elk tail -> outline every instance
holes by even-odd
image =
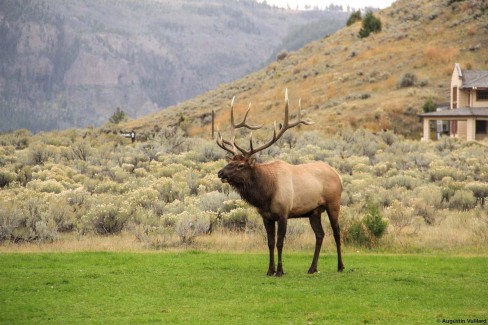
[[[341,176],[334,167],[333,169],[332,167],[332,170],[336,173],[340,180],[341,184],[341,188],[343,188],[343,180]]]

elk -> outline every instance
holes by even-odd
[[[247,124],[246,120],[250,110],[250,104],[242,121],[236,125],[234,121],[234,97],[231,103],[230,119],[232,136],[231,140],[224,139],[219,130],[216,141],[218,146],[233,155],[227,159],[228,164],[218,172],[218,176],[223,183],[227,183],[240,194],[242,198],[257,209],[263,220],[266,231],[269,251],[269,266],[267,276],[280,276],[284,274],[282,263],[282,251],[287,228],[288,218],[308,218],[316,239],[314,255],[308,274],[317,273],[317,265],[324,236],[324,232],[321,222],[321,214],[326,210],[332,228],[337,250],[338,264],[338,271],[342,272],[344,268],[341,253],[341,245],[339,221],[339,216],[342,187],[342,180],[339,174],[334,169],[324,162],[315,162],[297,165],[292,165],[280,160],[276,160],[259,164],[253,156],[257,153],[269,147],[278,141],[286,131],[301,124],[309,125],[314,122],[302,120],[300,100],[297,121],[290,123],[288,110],[289,104],[287,89],[285,95],[285,114],[283,124],[277,128],[275,121],[273,135],[270,141],[254,148],[251,130],[249,145],[249,149],[244,149],[236,143],[235,129],[246,128],[252,130],[260,129],[262,125],[255,126]],[[275,244],[277,249],[278,257],[277,269],[274,258]],[[275,241],[276,231],[277,222],[277,241]]]

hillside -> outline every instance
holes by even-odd
[[[281,50],[289,31],[324,20],[328,22],[322,36],[343,27],[347,13],[316,11],[307,12],[287,11],[250,1],[212,0],[208,1],[186,0],[173,1],[163,0],[109,0],[105,1],[45,0],[25,1],[5,0],[0,3],[0,125],[0,131],[27,128],[34,131],[74,127],[101,126],[119,106],[132,118],[143,116],[213,89],[221,83],[231,81],[259,68],[277,51]]]
[[[446,0],[422,1],[399,0],[390,7],[374,14],[382,20],[383,27],[381,32],[364,39],[357,37],[361,22],[344,28],[330,36],[309,44],[280,61],[273,62],[266,67],[239,80],[221,85],[214,90],[161,112],[127,123],[123,127],[149,132],[184,121],[185,130],[191,135],[203,134],[210,136],[211,121],[209,117],[212,110],[216,110],[216,121],[223,129],[228,125],[230,100],[233,96],[237,96],[236,112],[243,112],[251,101],[254,108],[249,121],[259,121],[270,124],[273,120],[282,118],[284,89],[288,88],[292,105],[295,110],[298,98],[302,99],[303,112],[317,123],[312,127],[325,133],[334,133],[341,129],[364,127],[373,131],[388,129],[415,138],[419,138],[421,124],[416,116],[426,99],[431,98],[438,103],[449,101],[449,84],[454,62],[460,63],[463,69],[488,69],[488,33],[487,2],[482,0],[450,1]],[[399,83],[406,74],[414,75],[416,79],[414,86],[398,87]]]

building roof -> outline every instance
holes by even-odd
[[[475,108],[471,107],[462,108],[445,110],[428,113],[419,114],[418,116],[421,117],[444,118],[452,118],[475,117],[481,117],[488,118],[488,107],[477,107]]]
[[[461,89],[462,88],[488,88],[488,71],[484,70],[465,70],[462,74],[462,78],[463,80]]]

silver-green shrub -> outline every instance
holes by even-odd
[[[478,201],[482,207],[484,206],[485,202],[485,200],[488,196],[488,183],[480,182],[471,182],[467,184],[466,188],[471,191],[476,199],[477,203]]]
[[[226,213],[222,213],[222,223],[223,227],[229,230],[236,231],[244,231],[246,228],[248,220],[248,208],[239,207]]]
[[[58,231],[58,227],[53,217],[49,212],[47,202],[45,202],[39,197],[30,197],[19,205],[9,203],[3,204],[0,210],[0,240],[7,240],[13,242],[50,242],[57,239]]]
[[[195,214],[188,211],[185,211],[178,216],[178,220],[175,226],[175,232],[180,238],[182,242],[188,244],[192,243],[195,238],[202,235],[207,233],[210,229],[211,221],[211,213],[201,213]]]
[[[0,188],[6,187],[17,179],[17,175],[13,172],[3,168],[1,168],[0,171]]]
[[[449,208],[451,209],[455,209],[465,211],[469,210],[475,207],[476,203],[476,199],[471,191],[462,189],[457,191],[456,191],[449,201]]]
[[[108,235],[120,233],[124,228],[129,218],[129,213],[124,203],[111,196],[106,196],[108,197],[99,198],[98,202],[94,203],[86,215],[81,218],[82,224],[82,233],[93,232],[100,235]]]
[[[397,176],[390,177],[385,180],[384,185],[385,189],[390,189],[394,187],[404,187],[409,190],[413,189],[421,184],[421,181],[413,177],[406,175],[395,175]]]

